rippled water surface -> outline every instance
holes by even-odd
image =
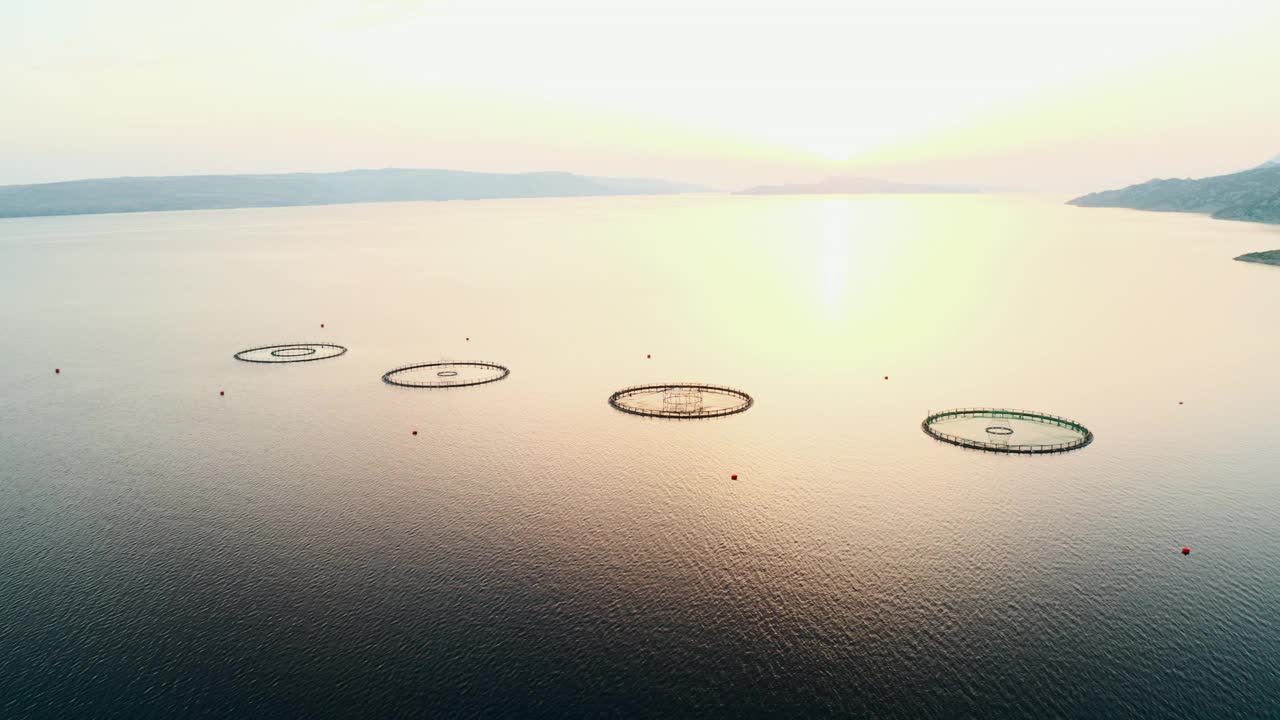
[[[707,196],[389,204],[0,220],[0,715],[7,717],[632,717],[1125,718],[1280,717],[1280,446],[1277,439],[1280,268],[1232,262],[1238,253],[1280,248],[1280,230],[1193,216],[1063,207],[1061,198],[1036,196],[783,198]],[[1040,410],[1084,422],[1097,438],[1073,454],[1017,458],[965,450],[928,439],[919,424],[929,411],[978,405]],[[755,397],[747,413],[711,420],[666,421],[621,414],[606,403],[617,388],[666,380],[732,385]],[[510,377],[471,388],[407,389],[380,382],[391,367],[444,360],[501,362]],[[259,364],[234,361],[238,349],[290,342],[338,342],[350,352],[318,363]]]

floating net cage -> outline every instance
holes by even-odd
[[[312,361],[335,358],[347,352],[347,347],[330,343],[291,343],[254,347],[235,353],[234,358],[245,362],[266,363],[288,363]]]
[[[1076,421],[1046,413],[998,408],[964,408],[929,414],[922,423],[923,432],[938,440],[963,447],[994,452],[1032,454],[1064,452],[1081,448],[1091,443],[1095,437],[1090,430]]]
[[[611,395],[608,402],[617,410],[641,416],[687,419],[719,417],[743,412],[751,407],[754,401],[746,392],[725,386],[695,383],[671,383],[633,386],[621,389]]]
[[[511,373],[507,367],[496,363],[477,361],[456,362],[448,361],[406,365],[387,371],[382,377],[383,382],[395,386],[415,388],[446,388],[471,386],[485,384],[504,379]]]

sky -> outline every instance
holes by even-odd
[[[431,167],[500,172],[560,170],[593,175],[662,177],[729,189],[842,175],[1039,190],[1093,190],[1162,177],[1216,175],[1254,166],[1280,153],[1280,3],[1275,0],[966,0],[230,0],[182,3],[158,0],[0,0],[0,185],[130,175],[319,171],[374,167]]]

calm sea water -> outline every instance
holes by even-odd
[[[481,717],[1280,718],[1280,332],[1280,268],[1232,262],[1237,253],[1280,247],[1280,229],[1179,215],[1073,208],[1040,196],[777,198],[706,196],[389,204],[5,220],[0,226],[0,712],[2,717]],[[1062,456],[1006,458],[934,443],[918,427],[927,411],[978,405],[1042,410],[1085,422],[1098,436],[1089,448]],[[719,383],[746,389],[757,402],[746,414],[697,423],[624,416],[605,403],[622,386],[667,380]],[[394,389],[379,381],[391,366],[440,359],[498,361],[513,371],[502,383],[442,391]],[[233,352],[260,344],[311,340],[344,343],[351,351],[336,360],[273,366],[235,362]]]

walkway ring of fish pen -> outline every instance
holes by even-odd
[[[993,452],[1017,454],[1044,454],[1065,452],[1085,447],[1095,440],[1093,432],[1078,422],[1062,417],[1045,413],[1002,408],[960,408],[929,414],[921,424],[923,431],[936,440],[962,447]],[[1007,421],[1016,420],[1054,426],[1071,430],[1079,434],[1079,439],[1066,442],[1050,444],[991,442],[962,437],[938,430],[935,426],[939,422],[964,418],[984,418]],[[989,434],[1009,436],[1013,434],[1012,429],[994,425],[986,429]],[[1002,433],[991,433],[992,427],[1009,431]]]
[[[306,362],[335,358],[344,354],[348,351],[347,347],[331,343],[299,342],[300,343],[276,344],[249,348],[235,353],[233,357],[240,361],[264,364]]]
[[[473,386],[496,382],[505,378],[511,373],[508,367],[495,363],[480,361],[442,361],[438,362],[410,364],[394,368],[383,374],[382,379],[384,383],[395,386],[413,388],[448,388]],[[434,380],[418,382],[412,382],[400,379],[395,376],[415,370],[431,368],[447,368],[437,372],[437,377],[457,377],[459,371],[447,369],[457,367],[469,367],[488,368],[495,371],[494,375],[476,379],[466,378],[459,380]],[[448,375],[443,373],[453,373]]]
[[[609,405],[622,412],[640,416],[679,419],[696,419],[720,417],[744,412],[754,404],[753,398],[744,391],[726,386],[700,383],[661,383],[625,387],[613,393],[608,400]],[[725,407],[706,408],[702,401],[702,393],[708,393],[736,398],[738,403]],[[663,393],[663,405],[661,409],[644,407],[627,401],[633,397]]]

